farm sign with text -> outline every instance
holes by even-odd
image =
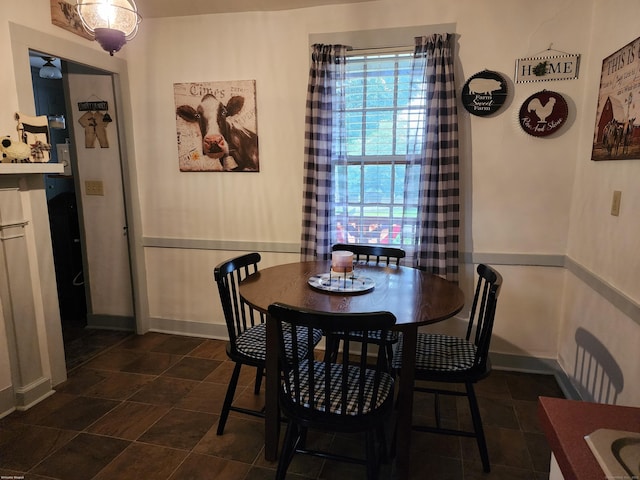
[[[486,70],[477,73],[468,79],[462,90],[462,104],[469,113],[479,116],[486,116],[494,113],[502,107],[507,97],[507,83],[503,77],[498,73],[493,71]]]

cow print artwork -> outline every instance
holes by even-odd
[[[174,96],[176,108],[176,126],[179,168],[182,172],[205,171],[234,172],[259,172],[259,161],[255,80],[238,81],[174,83]]]

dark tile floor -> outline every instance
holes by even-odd
[[[224,341],[150,333],[128,338],[71,372],[68,381],[57,388],[57,393],[25,412],[15,412],[0,421],[0,478],[80,480],[181,480],[217,479],[259,480],[274,478],[275,466],[263,458],[263,425],[260,419],[232,413],[223,436],[216,436],[216,423],[233,365],[226,358]],[[539,395],[563,396],[554,378],[550,376],[495,371],[477,387],[492,464],[492,474],[483,474],[474,440],[414,432],[412,478],[439,480],[473,480],[480,479],[539,480],[548,478],[550,451],[537,419],[536,400]],[[290,468],[288,479],[356,479],[365,477],[363,467],[296,456]],[[345,453],[361,448],[360,438],[312,433],[308,442],[326,445]],[[466,425],[470,420],[464,399],[455,399],[442,405],[445,422]],[[253,372],[247,368],[241,376],[237,399],[248,407],[263,404],[263,396],[254,396],[252,389]],[[431,400],[425,395],[416,400],[415,421],[428,421]],[[391,466],[385,466],[380,478],[391,478]]]
[[[86,323],[78,323],[64,322],[62,327],[67,371],[71,371],[94,357],[98,354],[134,334],[128,331],[118,331],[87,328]]]

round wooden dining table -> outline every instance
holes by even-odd
[[[404,337],[402,372],[399,378],[397,420],[397,438],[403,439],[401,448],[396,449],[395,477],[404,479],[409,477],[411,431],[417,331],[419,326],[435,323],[452,317],[464,307],[464,295],[460,288],[453,283],[418,269],[401,266],[379,266],[355,263],[355,275],[373,281],[374,287],[364,292],[340,292],[326,291],[309,281],[312,277],[328,273],[330,269],[330,262],[320,261],[311,261],[279,265],[261,270],[245,279],[240,285],[240,294],[244,301],[259,311],[266,313],[270,304],[278,302],[301,308],[334,313],[356,313],[380,311],[389,311],[396,316],[395,330],[401,331]],[[279,380],[276,348],[267,348],[265,388],[265,459],[276,460],[279,434],[278,396]],[[277,345],[277,333],[275,323],[267,320],[267,345]]]

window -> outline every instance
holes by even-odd
[[[334,243],[371,243],[394,244],[411,251],[416,243],[417,228],[418,178],[407,178],[407,153],[410,149],[411,131],[423,119],[424,101],[416,100],[410,95],[412,52],[401,53],[357,55],[347,57],[345,84],[337,88],[343,88],[345,97],[344,110],[335,112],[343,121],[346,133],[342,156],[339,152],[333,151],[334,185],[334,216],[336,224]],[[341,124],[336,116],[334,125]]]
[[[333,244],[343,241],[394,244],[404,249],[411,264],[455,281],[458,277],[460,210],[457,103],[454,70],[455,33],[414,36],[415,48],[408,46],[401,51],[381,48],[374,51],[349,52],[346,42],[332,44],[314,43],[309,74],[305,121],[305,160],[303,184],[303,208],[301,238],[301,255],[303,259],[329,258]]]

